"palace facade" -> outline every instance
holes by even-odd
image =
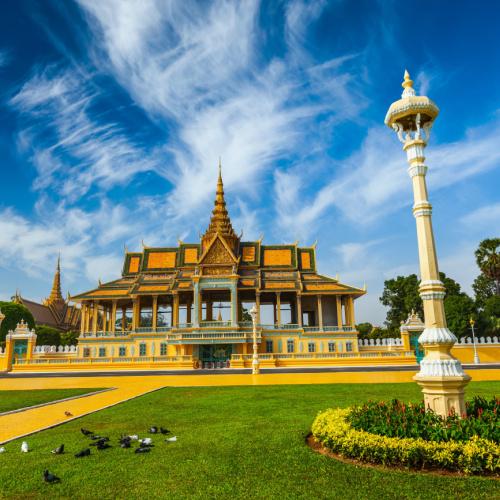
[[[215,201],[209,224],[199,243],[179,243],[177,247],[154,248],[144,247],[142,252],[126,252],[121,277],[71,298],[81,304],[81,330],[78,352],[82,358],[128,360],[140,358],[185,360],[184,366],[203,367],[241,367],[252,356],[253,328],[250,310],[255,306],[257,310],[257,341],[262,359],[293,355],[299,359],[301,355],[319,353],[357,353],[358,349],[354,301],[366,291],[343,283],[317,272],[315,247],[301,247],[296,244],[263,245],[261,241],[242,241],[233,229],[226,205],[221,174],[219,170]]]

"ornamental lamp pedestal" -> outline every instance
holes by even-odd
[[[457,340],[456,336],[447,328],[444,306],[445,287],[440,280],[432,223],[432,207],[428,199],[426,180],[427,169],[424,151],[429,139],[431,127],[440,110],[432,100],[425,96],[417,96],[408,72],[405,70],[402,98],[390,105],[384,123],[395,131],[407,156],[409,175],[412,181],[414,199],[413,212],[416,222],[421,281],[418,289],[423,302],[425,327],[417,342],[425,349],[425,356],[420,363],[420,370],[414,379],[422,388],[426,410],[431,410],[445,418],[453,412],[460,416],[465,415],[464,388],[471,379],[463,370],[460,361],[452,356],[451,350]]]
[[[260,366],[258,354],[257,333],[257,316],[258,312],[255,304],[249,312],[252,318],[253,334],[253,346],[252,369],[252,374],[260,374]]]

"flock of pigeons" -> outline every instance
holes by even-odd
[[[90,446],[95,446],[96,450],[102,451],[111,448],[109,437],[101,436],[97,435],[93,432],[84,428],[80,428],[81,432],[85,437],[90,439],[89,447],[83,449],[74,455],[77,459],[91,455],[91,450]],[[122,435],[118,441],[120,448],[132,448],[132,443],[138,442],[138,446],[135,449],[135,453],[148,453],[154,445],[151,437],[144,438],[140,439],[138,435]],[[171,436],[166,438],[166,443],[177,442],[177,436],[173,436],[171,431],[162,427],[152,426],[149,430],[149,434],[158,434]],[[60,478],[46,469],[43,473],[43,478],[46,483],[52,484],[60,482]],[[58,455],[65,453],[65,446],[62,444],[50,452],[53,454]],[[29,447],[27,442],[23,440],[20,451],[25,453],[29,452]],[[1,447],[0,452],[5,452],[5,448]]]

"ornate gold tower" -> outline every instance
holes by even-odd
[[[53,283],[52,287],[51,292],[48,298],[44,300],[43,304],[49,306],[49,305],[58,306],[64,306],[66,303],[62,295],[61,288],[61,281],[60,258],[60,254],[58,257],[55,274],[54,273]]]
[[[435,103],[426,96],[417,96],[408,72],[405,70],[402,98],[390,105],[384,123],[395,131],[406,153],[409,165],[408,172],[412,181],[414,197],[413,213],[416,221],[421,280],[419,290],[424,306],[425,328],[419,339],[419,343],[424,347],[426,354],[420,365],[420,371],[414,378],[423,389],[425,406],[443,416],[447,415],[453,410],[460,415],[465,414],[464,389],[470,379],[464,372],[460,362],[451,355],[451,349],[458,339],[447,327],[443,301],[446,289],[440,279],[431,218],[432,207],[429,202],[425,176],[427,171],[424,152],[428,142],[431,128],[439,110]]]
[[[214,207],[208,228],[202,238],[202,253],[207,248],[216,234],[220,234],[230,247],[233,252],[237,254],[237,247],[239,242],[239,238],[234,231],[229,216],[224,196],[224,191],[221,170],[221,165],[219,161],[219,172]]]

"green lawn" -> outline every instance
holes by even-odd
[[[95,391],[99,389],[79,388],[77,389],[36,390],[0,391],[0,413],[28,407],[79,395],[86,394]]]
[[[387,399],[395,397],[407,400],[419,400],[420,391],[416,384],[391,384],[369,385],[323,385],[197,388],[167,388],[27,438],[32,450],[29,454],[20,454],[20,441],[7,444],[7,453],[0,455],[0,497],[17,498],[182,498],[242,498],[246,499],[293,498],[315,499],[320,498],[413,498],[500,498],[500,483],[496,479],[476,477],[454,477],[380,470],[344,464],[311,451],[303,441],[317,412],[327,407],[344,406],[370,399]],[[113,439],[122,433],[137,433],[147,437],[147,429],[153,424],[165,426],[173,430],[178,437],[178,443],[166,444],[159,436],[151,453],[140,455],[117,447],[101,452],[93,451],[90,457],[75,460],[73,453],[83,448],[87,441],[78,430],[83,426]],[[500,382],[470,383],[467,395],[480,394],[489,397],[500,392]],[[45,485],[40,478],[45,467],[63,479],[60,485]],[[49,450],[64,442],[69,453],[59,456],[52,456]]]

